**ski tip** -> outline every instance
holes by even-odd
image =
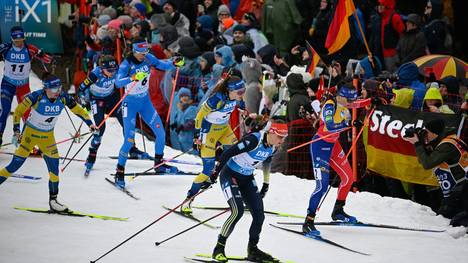
[[[155,242],[155,245],[158,246],[162,243],[160,242]]]

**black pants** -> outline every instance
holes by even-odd
[[[105,114],[110,112],[120,100],[120,96],[118,91],[114,91],[112,94],[104,98],[95,97],[91,95],[90,106],[91,104],[91,112],[92,112],[95,124],[98,125],[104,120]],[[105,123],[100,127],[99,134],[94,134],[91,144],[91,148],[96,150],[99,148],[101,141],[103,135],[106,127]],[[116,117],[123,129],[122,115],[121,106],[118,106],[114,111],[111,116]]]
[[[244,201],[247,206],[252,216],[252,223],[249,232],[249,244],[258,244],[260,233],[262,229],[262,225],[265,217],[264,212],[263,201],[260,195],[253,175],[245,176],[235,172],[226,166],[221,172],[219,177],[222,190],[225,197],[231,209],[231,214],[225,222],[221,231],[221,236],[226,237],[226,238],[231,234],[237,223],[243,215],[244,211]]]

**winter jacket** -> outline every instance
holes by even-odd
[[[253,49],[256,54],[258,50],[265,46],[269,43],[268,40],[263,33],[259,30],[255,28],[249,28],[246,33],[248,36],[252,41],[254,45]]]
[[[223,46],[221,47],[216,49],[215,51],[215,55],[220,55],[222,58],[222,65],[225,67],[229,67],[235,65],[234,54],[232,50],[229,46]]]
[[[302,22],[303,19],[298,10],[294,0],[266,0],[263,6],[261,26],[262,24],[262,31],[271,43],[278,49],[282,56],[288,54],[294,42],[297,38],[300,31],[299,26]]]
[[[178,12],[175,12],[172,16],[171,20],[171,24],[175,26],[180,37],[181,36],[186,36],[190,35],[189,32],[190,22],[188,18],[183,14]]]
[[[405,27],[400,15],[395,12],[395,0],[379,0],[379,3],[385,6],[386,8],[384,12],[380,14],[374,14],[371,18],[370,27],[371,25],[371,32],[370,47],[374,54],[378,56],[387,57],[392,57],[397,54],[396,49],[399,37],[404,31]]]
[[[292,121],[297,120],[302,118],[299,113],[300,113],[301,105],[307,112],[313,112],[310,99],[308,96],[305,84],[304,85],[303,79],[301,74],[292,73],[287,76],[286,80],[286,84],[288,88],[290,99],[287,106],[287,113],[288,121]]]
[[[407,109],[409,109],[413,101],[413,97],[415,92],[413,89],[407,88],[404,88],[400,89],[394,89],[393,91],[394,95],[394,99],[392,104],[399,107]]]
[[[426,22],[423,28],[424,33],[427,41],[427,45],[429,50],[431,54],[449,54],[451,50],[450,44],[451,45],[450,41],[446,43],[447,37],[451,37],[448,28],[448,24],[442,19],[443,11],[443,4],[439,1],[431,1],[432,6],[432,10],[430,16],[426,17]]]
[[[423,100],[426,93],[426,87],[423,83],[418,80],[419,72],[417,66],[413,62],[409,62],[400,66],[397,71],[398,78],[398,84],[402,86],[412,88],[415,92],[413,102],[411,106],[412,109],[417,110],[421,109]]]
[[[244,61],[240,66],[241,73],[244,80],[246,84],[246,93],[244,101],[246,105],[246,109],[250,112],[255,113],[259,113],[259,109],[262,97],[260,79],[262,72],[261,65],[256,59],[250,58]]]
[[[369,60],[369,58],[367,55],[366,57],[359,61],[359,67],[363,69],[364,71],[364,75],[361,77],[364,79],[370,79],[376,77],[380,74],[382,69],[382,65],[379,58],[378,57],[374,57],[373,59],[375,68],[372,68],[372,66]]]
[[[290,69],[283,64],[279,65],[279,66],[275,64],[274,60],[274,56],[278,53],[276,47],[270,44],[269,44],[258,50],[257,54],[261,59],[262,64],[265,64],[271,67],[273,71],[277,74],[284,76],[286,76]]]
[[[418,29],[414,29],[403,33],[398,43],[397,49],[400,62],[402,64],[413,61],[415,59],[425,55],[426,53],[426,40],[423,32]]]

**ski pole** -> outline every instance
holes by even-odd
[[[314,139],[310,141],[294,147],[287,150],[287,152],[290,152],[297,149],[302,147],[313,143],[332,136],[335,135],[336,135],[344,131],[351,129],[353,127],[348,127],[344,128],[339,131],[322,136],[316,139]]]
[[[143,125],[141,116],[139,116],[140,127],[141,129],[141,134],[143,142],[143,146],[144,152],[146,152],[146,148],[145,137],[143,131]]]
[[[217,217],[218,217],[231,210],[229,207],[221,212],[209,218],[194,225],[182,231],[159,242],[155,242],[155,245],[158,246],[165,242],[170,240],[174,238],[199,226]]]
[[[366,118],[364,122],[364,124],[361,128],[355,139],[352,143],[351,147],[345,157],[346,160],[350,154],[356,146],[358,140],[364,129],[365,122],[366,123],[367,123],[372,115],[375,109],[375,106],[369,113],[369,114]]]
[[[98,261],[110,253],[130,240],[151,226],[164,218],[170,214],[175,211],[184,204],[192,200],[197,196],[201,194],[209,188],[205,188],[207,189],[202,189],[201,191],[190,198],[189,199],[185,199],[184,201],[161,216],[148,225],[143,228],[114,247],[96,259],[91,261],[90,262],[90,263],[94,263]]]
[[[99,125],[98,125],[96,130],[98,131],[106,121],[118,107],[126,96],[129,94],[138,82],[136,80],[132,85],[125,93],[112,109],[104,119],[103,119]],[[67,164],[61,170],[62,173],[84,147],[87,143],[93,136],[94,132],[90,132],[87,134],[91,133],[91,134],[81,147],[78,150]]]
[[[75,126],[73,121],[71,117],[67,108],[66,106],[65,108],[64,108],[67,115],[75,131],[75,135],[78,131],[76,128],[76,126]]]
[[[173,83],[172,90],[168,112],[166,119],[166,125],[168,125],[170,117],[170,113],[172,109],[173,99],[174,99],[175,91],[177,83],[177,81],[179,73],[179,67],[177,67],[175,77]]]
[[[112,114],[118,107],[126,96],[128,95],[138,82],[135,81],[131,87],[127,90],[121,98],[107,115],[101,122],[97,127],[97,129],[100,129],[101,127],[105,122]],[[76,138],[82,137],[88,134],[92,133],[93,132],[88,132],[76,137],[68,138],[51,145],[47,146],[49,148],[65,142]]]
[[[47,147],[47,148],[51,148],[52,147],[66,142],[72,140],[83,137],[93,132],[87,132],[82,134],[81,134],[77,136],[75,136],[65,139],[62,140],[48,146]]]
[[[65,161],[67,158],[75,142],[75,140],[73,140],[69,147],[65,156],[62,163],[63,165],[65,162]],[[75,136],[79,136],[79,131],[80,131],[82,126],[84,122],[85,121],[82,121],[78,129],[79,130],[76,130]]]

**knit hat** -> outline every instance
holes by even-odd
[[[231,13],[229,7],[226,5],[220,5],[218,8],[217,16],[221,15],[222,14],[229,14],[230,17],[231,15]]]
[[[435,134],[439,135],[443,132],[445,127],[445,123],[443,119],[435,119],[426,123],[425,126],[426,130],[427,130]]]
[[[114,19],[112,20],[108,23],[108,27],[114,29],[118,31],[119,29],[120,31],[120,27],[123,23],[122,20],[118,19]]]
[[[122,15],[117,18],[122,21],[126,28],[129,29],[133,26],[133,20],[130,16],[126,15]]]
[[[136,3],[134,6],[134,8],[138,10],[141,15],[146,15],[147,10],[145,5],[141,3]]]
[[[240,31],[244,33],[244,35],[247,31],[247,29],[244,25],[238,24],[237,25],[233,27],[233,32]]]

